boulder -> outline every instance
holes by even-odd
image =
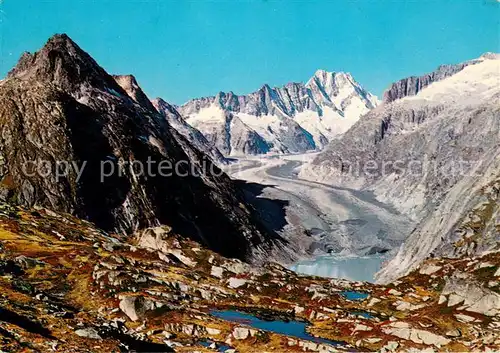
[[[431,332],[419,329],[413,328],[407,323],[399,321],[388,325],[382,329],[384,333],[392,335],[406,340],[410,340],[416,343],[428,345],[433,345],[437,347],[448,344],[450,341],[450,339],[440,336]]]
[[[223,277],[224,269],[221,267],[216,266],[212,266],[211,271],[211,275],[220,279]]]
[[[102,338],[97,331],[97,330],[91,327],[87,328],[85,328],[76,330],[75,333],[78,336],[92,339],[101,340]]]
[[[228,286],[231,288],[235,289],[240,287],[244,285],[249,281],[245,279],[235,278],[233,277],[229,279]]]
[[[143,317],[146,312],[153,310],[162,306],[162,304],[151,300],[142,296],[120,296],[120,300],[119,307],[132,321],[136,321]]]
[[[449,295],[448,305],[451,306],[463,302],[463,306],[465,310],[490,316],[494,316],[500,313],[500,295],[487,288],[466,279],[460,279],[455,277],[449,280],[442,291],[443,295]]]
[[[249,329],[242,327],[236,327],[233,329],[232,336],[237,340],[243,340],[247,339],[250,335],[250,333]]]
[[[449,337],[460,337],[461,335],[461,331],[459,329],[453,328],[455,329],[452,329],[447,332],[446,331],[446,336]]]

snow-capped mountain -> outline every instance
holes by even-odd
[[[319,149],[326,145],[331,139],[345,132],[363,115],[378,105],[378,99],[360,86],[349,73],[318,70],[307,83],[289,83],[282,87],[271,88],[268,84],[248,95],[239,96],[231,92],[227,93],[221,92],[214,96],[191,100],[178,109],[181,114],[191,126],[201,131],[210,142],[214,143],[221,152],[227,155],[252,154],[260,154],[270,152],[291,153]]]
[[[229,163],[228,159],[224,157],[214,144],[210,143],[200,131],[189,125],[179,113],[174,106],[160,98],[156,98],[151,102],[157,111],[166,119],[170,126],[183,136],[194,146],[206,155],[211,157],[214,162],[224,165]]]

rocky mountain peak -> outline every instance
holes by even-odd
[[[269,83],[268,85],[267,83],[263,85],[261,89],[261,91],[267,92],[271,92],[272,90],[272,89],[269,85]]]
[[[356,96],[359,97],[367,109],[372,109],[379,104],[376,97],[372,95],[361,86],[353,77],[349,72],[330,72],[323,70],[317,70],[314,75],[306,84],[305,87],[311,91],[311,94],[317,103],[342,110],[345,108],[346,103],[350,101],[351,98]]]
[[[322,69],[318,69],[314,74],[315,77],[323,77],[329,74],[328,73],[327,71]]]
[[[301,88],[303,87],[303,83],[299,82],[288,82],[288,83],[284,85],[284,88],[288,89],[286,90],[293,89]]]
[[[66,34],[56,34],[50,38],[42,48],[34,54],[28,53],[23,54],[15,68],[9,72],[7,78],[16,78],[27,80],[47,81],[56,84],[64,90],[73,91],[79,84],[86,83],[90,86],[101,87],[112,87],[121,91],[117,86],[113,79],[102,69],[92,57],[83,50]]]
[[[224,110],[233,111],[238,109],[239,105],[238,96],[236,95],[231,91],[228,92],[228,93],[221,91],[213,98],[214,102],[218,105],[218,107]]]
[[[66,34],[57,34],[52,36],[40,50],[33,54],[28,52],[23,53],[18,63],[9,74],[9,77],[18,76],[26,71],[46,69],[52,69],[57,68],[53,65],[58,59],[71,58],[73,62],[84,61],[93,61],[84,51],[80,49],[76,43],[71,40]]]
[[[37,53],[24,55],[18,65],[0,86],[0,192],[0,201],[6,201],[28,207],[39,206],[76,215],[110,231],[125,234],[153,225],[168,224],[184,235],[195,237],[216,250],[234,257],[248,258],[252,251],[251,243],[258,243],[266,237],[251,210],[246,208],[242,192],[225,174],[213,173],[214,168],[203,152],[173,130],[168,122],[154,108],[140,88],[133,76],[111,76],[66,35],[56,35]],[[26,161],[32,162],[28,167],[37,169],[39,161],[51,163],[43,173],[25,171]],[[154,166],[165,165],[165,160],[169,169],[166,174],[157,169],[147,172],[143,167],[153,162]],[[60,174],[61,161],[67,168]],[[135,170],[132,164],[143,166]],[[109,168],[105,173],[104,164]]]
[[[29,52],[23,52],[17,64],[12,70],[8,72],[7,77],[13,77],[17,75],[22,72],[26,71],[30,66],[31,65],[34,58],[33,54]]]
[[[315,83],[320,84],[326,87],[330,87],[334,85],[353,83],[354,79],[350,73],[340,72],[329,72],[325,70],[319,69],[315,73],[308,82],[305,86],[309,86]]]
[[[157,97],[151,101],[154,106],[157,107],[174,108],[175,106],[169,103],[160,97]]]
[[[61,34],[56,34],[49,38],[44,46],[45,49],[48,49],[66,51],[73,55],[77,55],[86,56],[90,58],[66,33],[59,33]]]

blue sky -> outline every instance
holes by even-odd
[[[119,74],[133,73],[150,98],[160,96],[173,103],[180,104],[191,98],[215,94],[221,90],[243,94],[256,90],[265,83],[275,86],[292,81],[305,81],[319,68],[331,71],[349,71],[366,88],[379,96],[390,83],[405,76],[424,73],[443,63],[454,63],[477,57],[485,51],[500,51],[500,3],[495,0],[453,0],[449,1],[383,0],[272,1],[268,0],[242,1],[191,1],[117,0],[113,1],[61,0],[0,0],[0,76],[4,77],[24,51],[36,51],[54,33],[66,32],[109,72]]]

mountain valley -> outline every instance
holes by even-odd
[[[461,64],[440,66],[435,72],[400,80],[389,87],[381,101],[363,88],[349,73],[318,70],[307,83],[291,83],[275,88],[266,85],[248,96],[222,92],[177,106],[159,98],[150,100],[132,75],[109,75],[96,61],[65,34],[57,34],[36,53],[25,53],[0,86],[0,352],[372,352],[417,352],[498,351],[500,341],[500,57],[492,52]],[[355,260],[362,257],[371,268],[359,275]],[[350,271],[328,269],[346,259]]]

